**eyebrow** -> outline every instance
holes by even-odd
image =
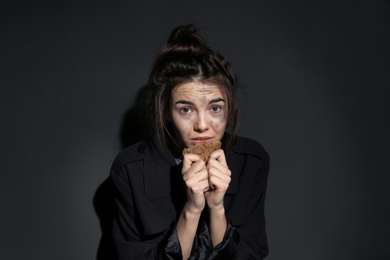
[[[190,101],[184,100],[179,100],[175,102],[175,105],[179,104],[194,105],[194,103]],[[220,102],[224,102],[226,101],[222,98],[218,98],[210,100],[208,104],[210,104]]]

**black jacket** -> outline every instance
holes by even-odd
[[[113,235],[119,259],[181,259],[181,249],[175,230],[177,220],[185,200],[185,191],[181,173],[181,164],[177,165],[173,156],[167,156],[163,157],[159,155],[142,142],[140,142],[127,148],[118,155],[111,168],[111,177],[114,183],[117,212],[113,229]],[[224,200],[225,210],[228,221],[228,228],[223,242],[213,248],[208,234],[206,214],[201,219],[190,259],[263,259],[268,253],[268,248],[265,227],[264,204],[269,166],[269,156],[262,146],[254,140],[238,137],[235,144],[225,152],[227,163],[232,174],[231,181]]]

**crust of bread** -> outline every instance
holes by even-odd
[[[206,162],[209,158],[212,153],[216,150],[220,149],[221,147],[221,142],[219,141],[214,141],[210,142],[205,142],[195,143],[197,144],[189,148],[185,148],[182,153],[183,155],[189,153],[193,154],[197,154],[199,156]]]

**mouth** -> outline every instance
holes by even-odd
[[[212,137],[208,137],[208,136],[206,137],[199,137],[193,138],[190,140],[194,143],[205,142],[210,142],[214,140],[214,138]]]

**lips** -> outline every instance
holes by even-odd
[[[197,138],[192,138],[191,141],[195,143],[200,142],[209,142],[213,140],[213,137],[195,137]]]

